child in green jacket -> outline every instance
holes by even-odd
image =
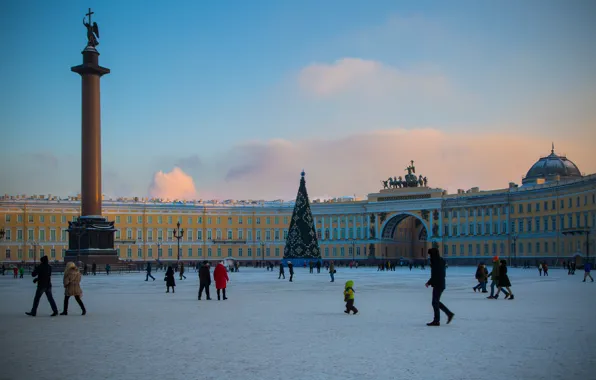
[[[346,303],[346,310],[344,310],[344,313],[349,314],[352,310],[354,315],[358,313],[358,309],[354,306],[354,301],[355,297],[354,294],[355,292],[353,288],[354,283],[352,280],[348,280],[345,285],[344,296],[344,300]]]
[[[24,269],[25,268],[21,267],[19,269],[19,276],[20,278],[24,278]]]

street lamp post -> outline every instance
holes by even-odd
[[[571,229],[573,228],[563,230],[562,234],[566,236],[569,235],[573,236],[576,235],[586,235],[586,256],[587,262],[590,262],[590,239],[590,235],[591,231],[589,227],[585,227],[587,228],[583,228]]]
[[[177,266],[179,266],[180,256],[180,240],[183,238],[184,234],[184,230],[180,228],[180,222],[177,222],[177,229],[173,231],[174,236],[177,240],[177,250],[178,248],[177,255]]]
[[[517,247],[516,242],[518,238],[518,236],[515,232],[512,236],[513,241],[513,245],[514,261],[514,267],[517,267],[517,262],[516,257]],[[510,261],[511,263],[511,260]]]
[[[355,248],[356,240],[352,238],[349,239],[351,246],[352,244],[352,261],[354,264],[355,260]]]
[[[157,255],[157,261],[160,265],[161,261],[161,247],[162,243],[161,240],[157,240],[156,244],[158,248]]]

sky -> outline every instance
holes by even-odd
[[[0,76],[0,194],[33,194],[74,195],[80,192],[81,80],[69,67],[80,64],[87,34],[81,21],[90,6],[100,30],[100,64],[112,70],[101,79],[103,192],[109,197],[131,196],[177,199],[294,199],[303,168],[311,198],[364,195],[379,191],[381,179],[403,175],[410,160],[414,160],[417,172],[427,177],[430,185],[454,192],[460,188],[498,189],[520,180],[535,161],[549,153],[553,141],[557,153],[565,154],[586,174],[596,173],[596,43],[596,4],[592,1],[371,1],[333,0],[273,1],[60,1],[0,1],[0,45],[3,49]]]

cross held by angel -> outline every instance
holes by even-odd
[[[87,37],[88,41],[87,46],[95,47],[95,46],[99,45],[98,38],[99,40],[99,31],[97,23],[91,21],[91,15],[95,13],[89,8],[89,12],[84,16],[87,16],[83,19],[83,23],[87,30]],[[86,17],[88,17],[90,21],[86,22]]]

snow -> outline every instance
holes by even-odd
[[[0,359],[0,379],[169,379],[461,379],[596,379],[594,353],[596,333],[594,326],[596,283],[582,283],[583,271],[569,277],[564,270],[551,269],[549,277],[539,277],[536,270],[509,269],[516,300],[487,300],[484,294],[473,292],[475,268],[449,267],[443,302],[456,314],[452,324],[438,327],[428,327],[424,324],[432,319],[431,290],[424,287],[430,271],[401,268],[394,272],[379,272],[371,268],[337,268],[336,283],[330,283],[328,273],[309,274],[307,269],[297,268],[293,283],[277,279],[277,272],[242,267],[240,273],[231,273],[227,301],[217,301],[212,285],[212,301],[197,301],[198,280],[195,271],[187,272],[188,280],[177,280],[176,294],[165,294],[164,272],[155,272],[156,281],[144,282],[144,274],[85,276],[82,283],[88,314],[83,317],[74,299],[70,300],[69,315],[51,318],[48,301],[42,297],[37,318],[27,317],[35,289],[30,277],[15,280],[10,275],[0,276],[0,336],[2,344]],[[348,278],[355,281],[357,316],[343,314],[343,285]],[[61,276],[54,276],[54,297],[62,310]]]

